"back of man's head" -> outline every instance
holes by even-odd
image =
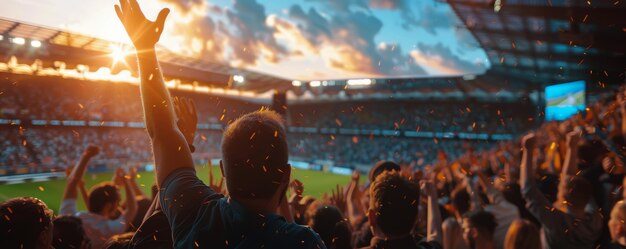
[[[52,234],[50,232],[51,226],[51,219],[52,211],[48,209],[45,203],[38,199],[30,197],[18,197],[5,201],[0,207],[0,247],[5,248],[21,248],[26,249],[42,247],[48,248],[50,246]],[[45,238],[40,237],[45,232],[50,233],[50,236]],[[41,241],[46,238],[48,242]]]
[[[375,212],[376,226],[387,236],[405,235],[410,232],[414,225],[418,216],[418,206],[420,199],[420,191],[417,185],[402,177],[399,171],[384,171],[378,176],[370,187],[371,194],[370,201],[370,212]]]
[[[257,199],[269,199],[278,191],[281,184],[289,181],[290,169],[288,162],[288,147],[282,119],[278,114],[272,111],[258,111],[244,115],[231,124],[224,133],[222,142],[223,164],[228,191],[232,198]]]
[[[377,176],[381,174],[382,172],[387,171],[395,170],[400,171],[401,169],[400,165],[396,164],[395,162],[389,161],[379,161],[370,169],[369,173],[368,178],[371,184],[374,180],[375,180]]]
[[[52,246],[56,249],[76,249],[83,248],[82,245],[87,243],[88,239],[83,228],[82,222],[79,218],[72,216],[61,216],[56,218],[53,222],[54,228]]]
[[[477,230],[480,236],[486,239],[493,239],[494,233],[497,226],[494,215],[490,213],[485,211],[479,210],[480,211],[469,212],[464,215],[464,222],[468,222],[468,226]]]
[[[575,176],[568,179],[563,179],[568,182],[564,183],[565,189],[560,190],[563,197],[567,204],[576,209],[584,209],[592,197],[592,187],[591,183],[584,178],[579,176]]]
[[[465,188],[456,188],[452,193],[452,202],[453,206],[460,216],[461,215],[462,215],[469,211],[470,207],[470,196],[467,192]]]
[[[114,204],[120,200],[120,196],[117,187],[113,183],[109,182],[105,182],[92,187],[88,197],[89,201],[89,210],[90,212],[99,214],[103,211],[107,204]]]
[[[351,233],[349,229],[346,229],[347,223],[339,209],[333,206],[323,206],[318,208],[312,220],[311,228],[319,234],[327,248],[350,248]]]

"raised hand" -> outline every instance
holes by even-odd
[[[225,194],[225,192],[223,186],[224,181],[224,177],[220,178],[219,184],[217,184],[217,180],[214,181],[212,166],[210,158],[208,161],[209,175],[209,187],[215,191],[215,192]]]
[[[87,158],[91,158],[95,156],[100,153],[100,148],[97,146],[93,145],[89,145],[85,150],[83,153]]]
[[[304,186],[302,182],[296,179],[293,182],[292,180],[291,187],[293,192],[293,196],[295,196],[299,198],[300,199],[302,199],[302,195],[304,191]]]
[[[136,0],[119,0],[120,5],[115,5],[115,10],[126,31],[133,43],[136,49],[140,50],[149,49],[153,49],[155,45],[159,40],[163,30],[165,20],[170,11],[170,10],[166,8],[160,11],[155,22],[150,21],[146,18],[141,10],[139,5]]]
[[[336,185],[336,189],[332,190],[332,194],[330,200],[330,202],[334,205],[339,209],[345,214],[347,210],[347,206],[346,197],[345,199],[343,188],[338,185]]]
[[[578,144],[580,140],[581,135],[581,131],[579,129],[575,129],[575,130],[566,134],[566,142],[568,146],[572,148],[576,146],[578,146]]]
[[[128,173],[129,173],[130,180],[131,179],[137,179],[138,177],[138,171],[136,167],[131,167]]]
[[[533,133],[529,133],[522,138],[522,147],[525,149],[529,149],[531,150],[535,148],[537,141],[536,135]]]
[[[123,186],[125,181],[126,176],[125,171],[121,168],[117,168],[115,172],[115,174],[113,180],[114,184],[118,186]]]
[[[185,98],[174,97],[174,109],[176,113],[177,119],[177,125],[179,129],[183,134],[187,143],[191,146],[194,140],[197,127],[198,118],[195,104],[193,100]]]

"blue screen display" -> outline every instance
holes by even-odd
[[[585,89],[586,91],[585,81],[576,81],[574,82],[566,83],[549,86],[545,88],[546,110],[545,109],[546,120],[563,120],[585,109]]]

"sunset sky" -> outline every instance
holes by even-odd
[[[172,9],[160,43],[163,47],[178,53],[295,80],[316,80],[358,78],[387,78],[474,74],[483,72],[490,66],[484,53],[447,4],[430,0],[265,0],[139,0],[140,5],[149,18],[155,18],[160,8],[168,7]],[[71,31],[115,41],[128,41],[112,7],[117,1],[105,0],[3,0],[0,17]]]

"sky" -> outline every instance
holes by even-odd
[[[171,9],[160,43],[162,47],[180,54],[294,80],[327,80],[365,78],[393,78],[447,76],[483,73],[490,65],[485,54],[473,37],[463,26],[448,4],[433,0],[189,0],[138,0],[148,18],[154,19],[161,8],[167,7]],[[113,6],[117,0],[3,0],[0,17],[84,34],[114,41],[129,42],[121,24],[117,19]]]

